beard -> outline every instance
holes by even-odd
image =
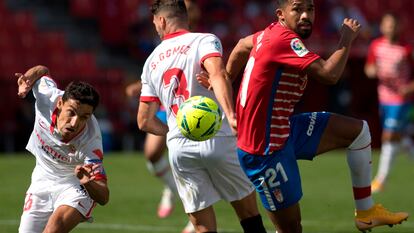
[[[301,38],[302,39],[306,39],[310,37],[312,33],[313,26],[312,23],[308,22],[306,22],[306,25],[310,27],[309,29],[301,29],[301,24],[299,24],[295,31]]]

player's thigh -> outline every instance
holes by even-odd
[[[53,211],[50,197],[48,194],[40,195],[29,193],[26,194],[25,203],[23,208],[23,212],[20,221],[19,232],[22,233],[42,232],[49,218]]]
[[[321,138],[324,133],[331,116],[331,113],[323,112],[312,112],[308,113],[304,113],[295,115],[290,118],[290,122],[291,130],[289,137],[286,144],[294,147],[294,153],[297,159],[312,160],[317,153],[318,147],[321,143]]]
[[[166,137],[147,133],[144,146],[144,155],[146,159],[151,161],[154,162],[158,161],[163,155],[164,152],[166,148]]]
[[[79,182],[74,182],[74,183],[62,185],[59,189],[59,191],[54,194],[56,198],[54,202],[54,212],[63,206],[64,207],[71,207],[79,212],[83,218],[84,221],[88,220],[92,217],[92,212],[96,205],[95,201],[90,197],[85,187],[79,184]]]
[[[299,170],[294,150],[292,144],[287,144],[283,149],[266,156],[250,154],[242,150],[238,150],[239,161],[245,173],[254,185],[264,207],[270,211],[274,211],[287,208],[299,202],[302,196],[302,191]]]
[[[317,154],[319,154],[330,151],[334,149],[345,148],[349,146],[361,132],[363,125],[363,121],[358,119],[336,114],[331,114],[330,118],[321,138],[320,143],[318,147]]]
[[[222,199],[230,202],[243,199],[249,195],[254,191],[254,187],[241,168],[237,155],[236,138],[232,136],[223,136],[219,137],[215,137],[209,140],[200,143],[201,147],[201,158],[204,165],[207,170],[215,189],[216,189]]]
[[[168,141],[169,157],[171,168],[175,181],[179,195],[181,199],[186,213],[191,213],[199,211],[210,206],[221,199],[220,195],[217,191],[203,162],[200,157],[200,142],[192,141],[185,138],[175,138]]]
[[[45,228],[44,233],[63,233],[68,232],[78,225],[81,222],[85,220],[84,216],[76,209],[70,206],[65,205],[61,205],[56,209],[50,217],[48,222]]]

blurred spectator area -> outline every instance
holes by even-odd
[[[124,93],[125,85],[138,78],[144,61],[160,41],[152,25],[152,16],[149,11],[151,0],[0,0],[0,50],[2,54],[0,61],[1,102],[7,109],[3,108],[1,116],[1,132],[6,140],[0,144],[0,151],[22,150],[32,127],[28,121],[25,128],[18,120],[23,116],[30,122],[30,106],[27,101],[17,100],[14,72],[23,72],[35,64],[43,64],[49,67],[54,78],[62,87],[72,80],[83,80],[95,85],[102,95],[102,106],[97,115],[105,120],[105,129],[109,130],[113,140],[108,147],[109,150],[133,149],[142,144],[142,138],[134,136],[138,131],[135,119],[137,100],[126,100]],[[401,19],[404,39],[414,42],[414,30],[410,21],[414,6],[414,1],[410,0],[315,0],[316,10],[316,18],[313,36],[306,43],[309,48],[325,57],[336,48],[341,18],[353,16],[363,23],[363,31],[353,47],[350,60],[342,82],[332,87],[327,87],[311,81],[298,111],[313,111],[324,110],[347,114],[369,120],[374,140],[373,145],[377,146],[379,142],[377,134],[379,129],[376,94],[376,82],[365,78],[363,71],[366,50],[369,42],[375,37],[379,35],[378,28],[380,18],[384,12],[397,12]],[[239,39],[262,29],[272,22],[276,20],[274,1],[252,0],[196,0],[199,11],[190,11],[192,31],[215,33],[222,41],[225,59]]]

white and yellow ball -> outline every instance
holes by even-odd
[[[178,113],[176,118],[177,124],[182,134],[187,138],[196,141],[202,141],[207,140],[214,136],[219,130],[222,124],[222,116],[221,111],[216,102],[210,98],[202,96],[193,96],[188,99],[180,105]]]

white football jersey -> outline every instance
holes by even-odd
[[[58,97],[62,96],[64,92],[58,89],[55,82],[50,77],[44,76],[37,81],[32,89],[33,94],[36,99],[35,108],[36,115],[35,118],[34,128],[26,147],[36,158],[36,165],[32,174],[32,182],[31,189],[41,190],[42,188],[52,184],[70,182],[79,182],[74,173],[75,166],[90,163],[102,163],[103,158],[102,141],[100,129],[96,118],[92,115],[85,128],[74,138],[68,142],[62,141],[61,137],[56,128],[57,112],[56,106]],[[99,171],[98,179],[107,179],[103,167]]]
[[[222,48],[220,40],[214,34],[202,33],[191,33],[187,31],[180,31],[165,36],[161,44],[157,46],[150,56],[146,60],[141,78],[142,82],[142,87],[140,100],[145,102],[158,101],[166,108],[169,131],[167,135],[167,140],[178,137],[184,137],[180,132],[176,122],[176,114],[181,103],[190,97],[199,95],[211,98],[218,102],[213,92],[206,89],[197,82],[196,75],[202,71],[203,61],[210,57],[222,57]],[[223,121],[222,126],[216,136],[233,136],[232,132],[229,126],[228,122],[223,113]]]

